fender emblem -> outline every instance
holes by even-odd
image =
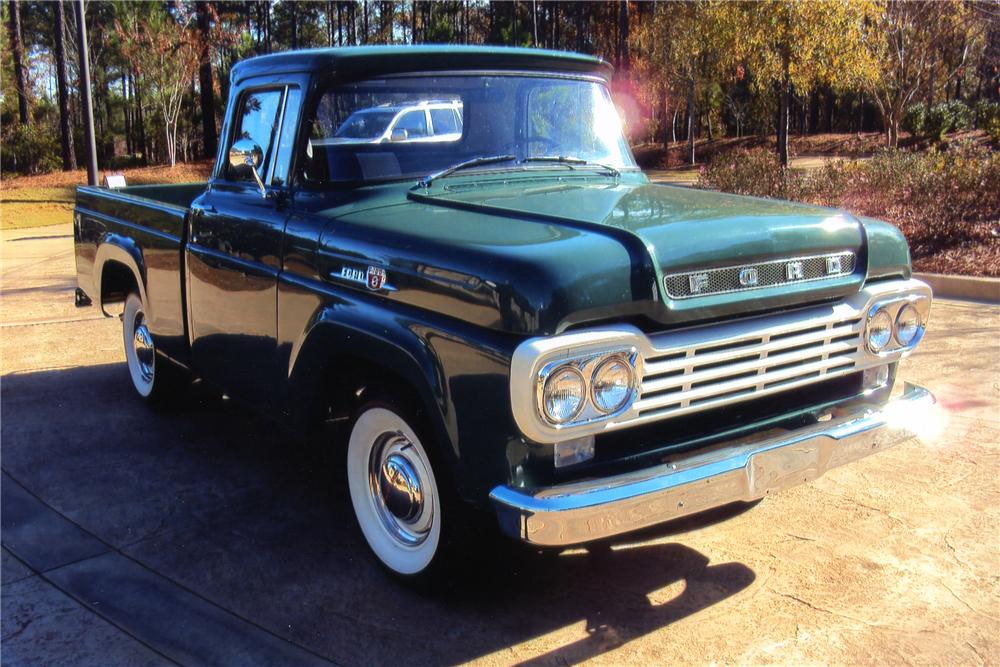
[[[378,290],[382,288],[386,280],[386,273],[384,269],[370,265],[367,270],[367,287],[371,290]]]
[[[339,273],[332,273],[331,277],[336,278],[357,284],[364,284],[369,290],[376,291],[395,291],[395,288],[388,283],[386,270],[380,267],[370,266],[365,270],[347,266],[342,266]]]

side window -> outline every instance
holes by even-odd
[[[456,110],[449,108],[442,109],[431,109],[430,112],[433,129],[435,135],[451,134],[456,134],[461,132]]]
[[[264,157],[259,171],[262,176],[268,174],[268,168],[273,157],[273,145],[276,133],[276,127],[283,91],[279,90],[252,91],[243,97],[239,107],[238,124],[233,140],[250,139],[261,148]],[[227,177],[233,180],[253,180],[253,176],[246,170],[236,170],[227,168]]]
[[[424,109],[408,111],[400,117],[393,130],[401,129],[406,130],[408,134],[408,138],[421,137],[427,136],[428,132],[427,124]]]

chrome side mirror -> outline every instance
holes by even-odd
[[[394,129],[391,133],[390,138],[390,142],[400,142],[407,141],[408,137],[408,131],[405,129]]]
[[[263,161],[263,153],[261,147],[248,138],[239,139],[233,143],[229,151],[229,165],[234,169],[239,170],[245,168],[249,168],[257,183],[262,195],[266,197],[267,192],[260,176],[258,170]]]

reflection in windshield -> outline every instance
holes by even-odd
[[[393,112],[371,111],[366,110],[355,113],[344,122],[335,133],[336,138],[376,139],[383,134],[395,115]]]
[[[303,184],[316,184],[418,178],[485,155],[513,155],[518,159],[506,165],[482,165],[462,171],[469,174],[481,169],[545,169],[544,162],[524,160],[542,156],[571,156],[582,164],[598,163],[618,170],[636,167],[622,133],[620,120],[604,84],[594,80],[535,76],[429,75],[394,79],[373,80],[333,86],[321,92],[298,175]]]

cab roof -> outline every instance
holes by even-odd
[[[614,69],[600,58],[577,53],[538,49],[483,46],[412,45],[408,46],[366,46],[299,50],[254,57],[237,63],[232,69],[231,76],[234,83],[249,77],[298,72],[323,72],[333,77],[348,80],[390,74],[441,71],[532,71],[583,74],[609,79]]]

